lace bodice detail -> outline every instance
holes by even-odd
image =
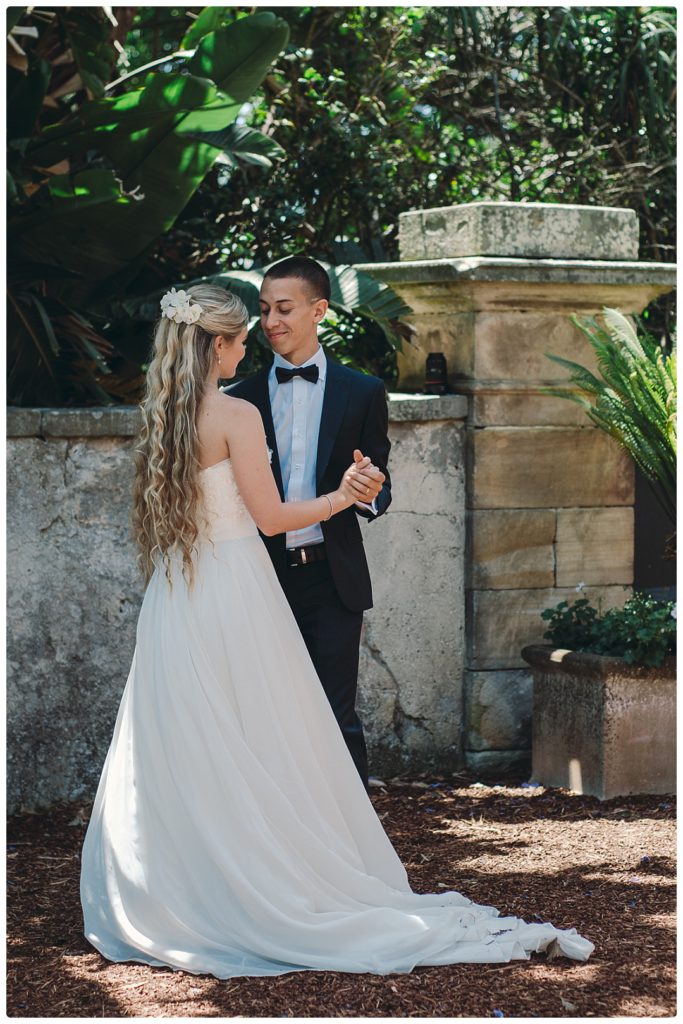
[[[208,518],[210,535],[214,539],[225,537],[237,537],[257,533],[257,528],[243,500],[236,483],[230,458],[199,471],[199,480],[205,510]]]

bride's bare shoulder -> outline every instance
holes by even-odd
[[[221,398],[220,405],[221,413],[227,425],[232,428],[252,430],[256,429],[263,430],[262,417],[257,407],[247,400],[232,396],[227,393],[221,392]]]

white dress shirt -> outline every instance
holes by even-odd
[[[323,347],[319,346],[313,356],[302,365],[317,365],[319,373],[317,382],[313,383],[299,376],[281,384],[277,382],[276,366],[292,369],[293,365],[276,353],[268,378],[269,394],[285,497],[285,501],[305,501],[316,497],[317,450],[325,387],[327,362]],[[322,543],[323,537],[321,526],[317,523],[308,527],[286,533],[286,548]],[[372,504],[357,502],[377,515],[376,504],[373,500]]]

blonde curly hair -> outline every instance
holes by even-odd
[[[167,579],[171,582],[171,555],[175,552],[182,556],[183,574],[191,587],[194,579],[193,553],[199,530],[198,447],[197,416],[214,356],[214,337],[219,334],[228,339],[236,337],[249,322],[247,307],[237,296],[215,285],[199,284],[185,289],[191,299],[203,308],[196,323],[178,323],[162,314],[155,325],[152,357],[146,376],[146,392],[141,406],[142,425],[136,445],[136,467],[133,494],[133,531],[139,549],[138,562],[146,584],[159,564],[163,563]]]

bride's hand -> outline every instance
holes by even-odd
[[[362,471],[371,466],[371,459],[366,456],[357,461],[354,461],[345,472],[342,477],[338,490],[344,500],[345,506],[349,507],[357,501],[362,500],[362,496],[365,492],[366,485],[362,480]]]
[[[355,501],[370,506],[377,497],[382,488],[386,478],[384,473],[370,462],[368,458],[363,456],[361,450],[355,449],[354,454],[354,462],[353,471],[349,475],[349,485],[355,493]]]

